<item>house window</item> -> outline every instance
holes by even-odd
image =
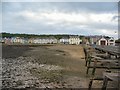
[[[99,43],[102,43],[99,45],[105,45],[106,41],[103,40]]]

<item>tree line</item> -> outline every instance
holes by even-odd
[[[0,37],[5,38],[5,37],[9,38],[14,37],[19,37],[30,38],[34,38],[45,37],[49,37],[53,36],[57,39],[59,39],[63,37],[67,37],[72,36],[74,35],[66,34],[60,34],[54,35],[50,34],[48,35],[44,34],[40,35],[34,34],[22,34],[14,33],[16,34],[3,32],[1,34],[0,32]],[[80,35],[80,38],[84,38],[82,37],[88,38],[89,41],[89,38],[82,35]],[[115,41],[118,43],[120,43],[120,38],[117,40]],[[108,36],[107,35],[107,37],[108,37]]]
[[[63,37],[68,37],[73,35],[63,34],[59,34],[55,35],[51,34],[48,35],[44,34],[40,35],[34,34],[21,34],[15,33],[17,34],[3,32],[3,33],[0,34],[1,37],[3,38],[7,37],[8,38],[15,37],[19,37],[30,38],[34,38],[45,37],[49,37],[53,36],[57,39],[59,39]],[[80,38],[84,37],[85,36],[80,36]]]

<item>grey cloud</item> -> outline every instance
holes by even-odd
[[[56,2],[52,3],[42,3],[34,2],[10,3],[4,2],[3,5],[3,31],[14,33],[27,33],[44,34],[82,34],[86,35],[97,34],[102,34],[98,32],[100,29],[113,30],[117,30],[117,25],[112,25],[101,23],[92,23],[86,24],[85,23],[86,27],[75,27],[78,26],[85,25],[81,23],[73,23],[72,25],[68,25],[64,24],[66,22],[57,23],[53,25],[49,25],[45,23],[48,22],[43,20],[39,21],[33,22],[26,18],[22,16],[15,16],[14,13],[18,13],[25,10],[29,11],[38,12],[43,12],[46,10],[52,10],[50,11],[56,10],[59,12],[69,13],[73,12],[77,13],[76,14],[80,12],[93,13],[98,13],[96,14],[103,13],[117,13],[117,7],[118,9],[117,3],[113,2],[109,3],[98,3],[92,2],[88,3],[84,2],[85,3],[72,2],[66,3],[68,2],[60,3]],[[117,19],[117,16],[115,16],[114,15],[113,20]]]
[[[35,11],[47,9],[50,10],[48,9],[53,10],[55,10],[67,12],[79,12],[84,11],[84,10],[88,12],[90,11],[96,13],[112,12],[117,12],[118,8],[118,3],[116,2],[20,2],[22,3],[15,2],[7,3],[9,2],[4,2],[3,5],[3,10],[12,11],[26,10],[31,10]]]

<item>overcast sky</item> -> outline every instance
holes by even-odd
[[[116,37],[114,38],[118,37],[116,32],[118,32],[118,3],[116,2],[71,2],[49,2],[51,3],[45,2],[3,2],[2,5],[2,12],[1,11],[0,14],[2,13],[2,28],[2,32],[16,33],[20,33],[39,34],[69,34],[88,35],[106,35]]]

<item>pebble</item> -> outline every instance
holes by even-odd
[[[35,61],[31,59],[34,59],[30,57],[21,57],[23,56],[19,57],[15,59],[10,58],[6,59],[4,58],[0,58],[0,61],[2,61],[2,88],[12,88],[10,87],[19,88],[26,88],[30,87],[41,88],[46,88],[46,87],[50,88],[54,88],[54,86],[55,85],[51,86],[49,80],[47,83],[43,83],[47,81],[42,80],[41,81],[39,77],[39,79],[31,74],[29,71],[31,71],[29,70],[33,68],[37,69],[50,70],[59,70],[63,69],[61,67],[52,65],[40,64],[32,62],[28,62],[28,60],[31,61]],[[55,86],[55,87],[59,87],[57,86]],[[0,64],[1,66],[1,62]]]

